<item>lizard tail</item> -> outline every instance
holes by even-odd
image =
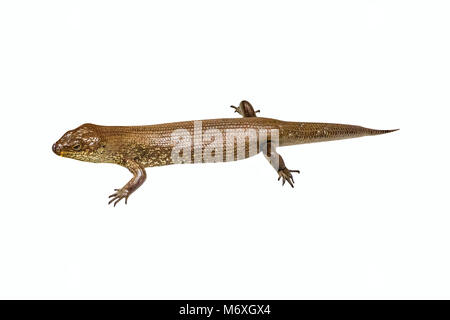
[[[389,133],[394,132],[400,130],[398,129],[384,130],[368,129],[367,128],[368,132],[368,135],[377,135]]]
[[[280,141],[280,145],[294,145],[299,144],[321,142],[337,140],[354,138],[366,136],[371,136],[385,134],[399,130],[400,129],[388,130],[382,130],[372,129],[353,125],[326,123],[309,123],[305,122],[295,123],[291,122],[281,127]]]

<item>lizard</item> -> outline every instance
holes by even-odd
[[[277,151],[277,147],[336,140],[383,134],[399,130],[376,130],[354,125],[327,123],[282,121],[275,119],[255,116],[260,110],[255,111],[253,107],[248,101],[244,100],[237,107],[230,106],[243,117],[178,122],[140,126],[104,126],[87,123],[65,133],[52,147],[53,152],[60,156],[95,163],[114,163],[126,168],[132,173],[133,177],[121,189],[114,189],[114,193],[109,196],[109,204],[113,203],[115,207],[123,198],[126,204],[129,196],[143,184],[147,176],[145,168],[169,165],[178,163],[235,161],[248,158],[261,152],[278,174],[278,180],[282,179],[282,186],[286,182],[294,188],[294,179],[292,173],[300,173],[300,170],[288,170],[282,157]],[[249,134],[252,130],[262,134]],[[235,134],[228,136],[229,131]],[[207,135],[210,139],[203,139]]]

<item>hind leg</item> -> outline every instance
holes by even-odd
[[[276,171],[277,171],[278,175],[278,180],[282,179],[282,186],[287,181],[293,189],[294,185],[294,181],[292,173],[300,173],[300,170],[289,170],[286,166],[282,157],[277,153],[274,145],[270,141],[261,146],[261,150],[262,150],[265,157]]]
[[[248,101],[244,100],[242,100],[238,107],[232,106],[230,107],[235,109],[235,111],[244,117],[256,117],[256,113],[260,112],[260,110],[254,111],[254,109],[250,103]]]

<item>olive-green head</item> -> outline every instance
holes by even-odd
[[[103,162],[103,158],[102,155],[105,148],[105,144],[99,133],[96,125],[87,123],[65,133],[52,147],[53,152],[58,155],[61,156],[78,160],[92,162]]]

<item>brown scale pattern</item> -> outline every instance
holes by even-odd
[[[220,148],[223,155],[222,161],[226,161],[227,145],[226,130],[235,130],[237,138],[245,139],[245,158],[254,155],[249,152],[250,146],[256,146],[256,152],[260,152],[258,135],[249,137],[247,129],[254,130],[257,134],[261,130],[268,133],[268,139],[270,140],[270,130],[279,130],[279,146],[285,146],[352,138],[391,132],[391,130],[375,130],[353,125],[348,125],[324,123],[288,122],[267,118],[250,118],[201,120],[201,133],[202,137],[207,130],[219,130],[222,136],[222,141],[220,145],[210,140],[202,141],[201,148],[201,162],[211,162],[203,153],[206,146]],[[171,136],[174,131],[180,129],[186,130],[193,139],[201,139],[200,135],[194,135],[194,121],[188,121],[146,126],[97,126],[98,131],[106,142],[108,150],[108,154],[113,155],[114,162],[122,162],[124,157],[135,159],[146,167],[161,166],[173,164],[172,157],[172,150],[174,146]],[[191,161],[194,162],[194,153],[199,151],[194,149],[192,139],[183,143],[178,143],[177,146],[187,148],[191,145]],[[238,151],[236,142],[233,147],[233,160],[242,159],[237,157]]]
[[[396,130],[375,130],[352,125],[325,123],[288,122],[267,118],[256,117],[256,113],[248,102],[244,101],[238,107],[234,107],[244,118],[233,118],[178,122],[145,126],[102,126],[91,124],[85,124],[68,132],[53,145],[53,151],[58,155],[83,161],[93,162],[114,163],[128,168],[134,177],[123,187],[110,196],[115,206],[122,198],[126,202],[130,194],[136,190],[146,179],[145,167],[165,166],[176,163],[172,153],[183,158],[186,163],[233,161],[247,158],[256,154],[263,150],[269,163],[274,167],[283,183],[287,181],[293,187],[294,180],[291,173],[299,171],[287,169],[282,158],[276,151],[277,144],[275,143],[278,137],[279,146],[283,146],[328,141],[388,133]],[[179,133],[174,140],[172,134],[182,129],[186,139],[179,140]],[[227,135],[231,132],[232,136]]]

